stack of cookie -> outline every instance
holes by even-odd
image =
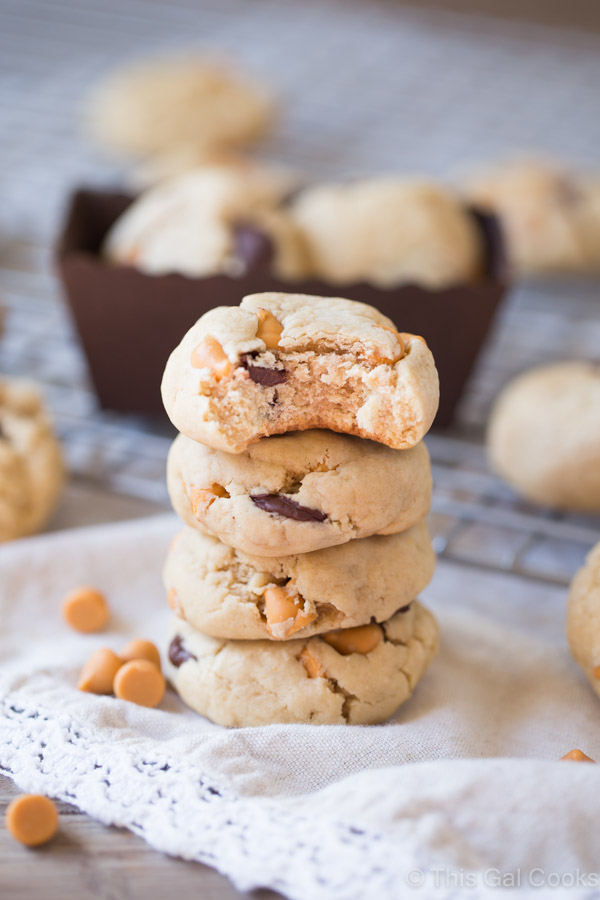
[[[163,399],[170,418],[180,431],[169,456],[168,479],[173,506],[186,525],[170,549],[164,575],[169,601],[175,615],[169,640],[168,675],[183,700],[200,713],[223,725],[256,725],[276,722],[371,723],[385,719],[408,697],[435,654],[438,640],[435,619],[414,599],[432,577],[435,559],[424,518],[431,502],[430,460],[422,440],[434,417],[438,400],[438,379],[432,356],[422,338],[397,332],[392,322],[372,307],[344,299],[267,293],[245,297],[239,307],[214,308],[195,324],[169,358],[163,381]]]

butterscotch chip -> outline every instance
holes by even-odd
[[[366,654],[370,652],[379,644],[382,639],[382,628],[378,625],[374,623],[366,625],[352,628],[333,631],[322,635],[322,639],[342,655],[348,655],[354,653]]]
[[[592,673],[593,677],[597,679],[600,679],[600,665],[593,667]]]
[[[265,309],[259,308],[256,313],[258,320],[258,327],[256,336],[264,342],[268,350],[274,350],[279,346],[279,342],[283,329],[281,324],[272,313]]]
[[[561,756],[561,760],[569,760],[583,762],[588,762],[595,763],[595,760],[592,759],[585,754],[579,749],[574,749],[562,757]]]
[[[100,631],[106,626],[109,616],[109,609],[103,594],[91,587],[83,586],[75,589],[65,596],[62,602],[62,614],[65,620],[73,629],[85,633],[91,633]]]
[[[123,664],[123,660],[108,648],[100,648],[93,653],[82,669],[77,686],[79,690],[97,694],[111,694],[113,690],[113,683],[116,673]]]
[[[190,499],[194,515],[204,517],[212,503],[218,498],[229,498],[229,493],[223,486],[217,483],[213,483],[210,488],[192,488],[190,492]]]
[[[151,707],[157,706],[161,701],[165,691],[165,680],[159,668],[153,663],[145,659],[130,661],[121,666],[115,676],[113,686],[114,693],[117,698],[130,701],[142,706]]]
[[[192,367],[197,368],[209,368],[217,381],[231,374],[233,367],[219,342],[209,334],[198,344],[194,348],[191,355],[190,360]]]
[[[52,800],[42,795],[30,794],[24,794],[14,799],[9,805],[6,812],[6,823],[8,831],[14,839],[29,847],[36,847],[46,843],[55,835],[59,824],[59,816],[55,805]]]
[[[321,663],[312,655],[307,647],[304,647],[300,653],[299,658],[305,669],[309,678],[316,678],[325,676],[325,671]]]
[[[310,624],[316,617],[316,613],[310,611],[304,612],[305,601],[300,597],[289,593],[283,586],[270,586],[264,590],[265,612],[269,632],[277,639],[283,639],[288,637]]]
[[[161,661],[159,652],[155,644],[150,641],[143,639],[135,639],[130,642],[120,651],[119,656],[122,663],[126,662],[144,659],[154,664],[160,669],[161,665]],[[112,688],[112,680],[111,682],[111,690]]]
[[[582,360],[554,362],[530,369],[514,378],[499,394],[491,411],[488,424],[487,447],[491,467],[521,495],[532,502],[557,509],[594,514],[600,513],[600,380],[600,366]],[[597,664],[597,658],[588,661]]]

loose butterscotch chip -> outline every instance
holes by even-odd
[[[258,320],[257,337],[264,342],[268,350],[274,350],[278,348],[280,339],[283,329],[281,324],[272,313],[265,309],[259,308],[256,313]]]
[[[142,639],[134,639],[119,651],[119,657],[122,663],[137,660],[144,659],[154,664],[160,669],[161,665],[160,654],[155,644],[148,640]]]
[[[313,679],[325,676],[325,671],[322,665],[310,652],[307,647],[304,647],[300,653],[299,658],[303,665],[307,673],[308,677]]]
[[[36,847],[46,843],[55,835],[59,824],[59,817],[57,809],[53,801],[43,795],[25,794],[14,799],[9,805],[6,812],[6,822],[7,828],[12,837],[21,843],[29,847]]]
[[[600,679],[600,665],[593,667],[592,673],[594,677]]]
[[[370,652],[381,642],[383,635],[381,627],[374,623],[367,625],[333,631],[321,635],[322,639],[342,655],[348,655],[354,653],[366,654]]]
[[[227,377],[231,374],[233,367],[222,346],[217,340],[209,335],[204,338],[193,350],[190,359],[191,367],[198,368],[209,368],[212,372],[216,380]]]
[[[570,760],[574,761],[595,763],[595,760],[592,759],[585,754],[579,749],[574,749],[562,757],[561,756],[561,760]]]
[[[120,667],[115,676],[113,686],[114,693],[117,698],[129,701],[147,707],[156,707],[162,699],[165,691],[165,680],[159,668],[153,663],[145,659],[129,661]]]
[[[289,593],[283,586],[270,586],[265,589],[263,596],[265,603],[265,614],[269,631],[277,639],[284,639],[302,629],[316,618],[316,614],[312,612],[304,612],[304,601],[301,597]]]
[[[111,694],[113,690],[113,683],[116,673],[123,664],[123,660],[108,648],[100,648],[92,654],[82,669],[77,685],[79,690],[96,694]]]
[[[106,626],[109,616],[109,609],[104,595],[92,587],[83,586],[73,590],[63,598],[61,609],[64,619],[73,629],[85,633],[91,633],[100,631]]]

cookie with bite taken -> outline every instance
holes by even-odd
[[[424,436],[433,422],[439,399],[438,377],[432,355],[422,337],[399,333],[391,320],[369,305],[341,298],[279,293],[265,293],[246,296],[238,307],[218,307],[205,314],[186,334],[167,362],[162,384],[163,405],[176,428],[191,439],[218,450],[239,454],[265,436],[318,428],[361,436],[399,450],[415,446]]]

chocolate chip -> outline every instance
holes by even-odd
[[[233,240],[234,246],[233,253],[235,260],[240,262],[244,272],[270,267],[274,256],[273,243],[268,235],[254,225],[247,223],[238,223],[233,226]]]
[[[322,522],[326,520],[327,516],[321,511],[303,506],[288,497],[278,494],[263,494],[251,496],[252,501],[261,509],[267,512],[293,519],[297,521],[311,521]]]
[[[241,358],[241,364],[248,372],[250,377],[254,382],[263,386],[271,387],[283,383],[287,380],[287,373],[285,369],[274,369],[269,367],[253,365],[252,361],[255,357],[250,354],[244,354]]]
[[[182,637],[180,635],[176,635],[170,643],[168,655],[172,665],[178,668],[185,662],[190,659],[197,660],[196,656],[188,651],[184,645]]]
[[[410,603],[406,605],[397,610],[397,613],[406,613],[410,610],[411,606],[411,604]]]
[[[557,179],[556,185],[558,201],[566,206],[574,206],[580,203],[583,199],[583,193],[579,184],[571,177],[567,175],[563,175]]]

